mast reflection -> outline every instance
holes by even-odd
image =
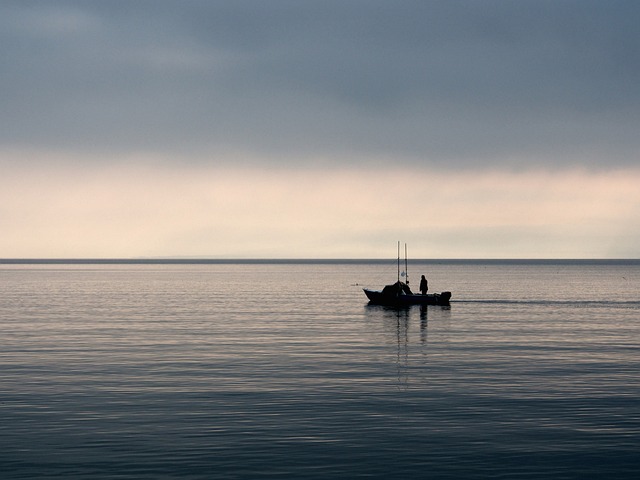
[[[368,317],[375,320],[380,320],[385,334],[389,339],[389,344],[395,344],[395,360],[398,389],[406,391],[409,387],[411,371],[425,361],[416,357],[424,357],[427,343],[428,321],[428,306],[420,306],[394,307],[375,305],[367,305],[366,310]],[[411,325],[419,324],[419,333]]]

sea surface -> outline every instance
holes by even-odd
[[[400,310],[368,305],[362,287],[380,288],[398,278],[395,262],[122,263],[0,264],[0,479],[348,479],[539,479],[632,479],[640,472],[640,261],[499,262],[447,261],[409,263],[409,278],[414,290],[425,273],[432,291],[452,291],[451,307],[413,307]]]

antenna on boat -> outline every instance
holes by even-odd
[[[405,242],[405,282],[408,286],[409,284],[408,269],[407,250],[407,245]]]
[[[398,253],[397,265],[398,275],[398,282],[400,282],[400,241],[398,241],[398,249],[397,247]]]

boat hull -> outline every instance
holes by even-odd
[[[389,295],[382,291],[375,290],[363,289],[368,299],[370,304],[392,306],[425,305],[437,305],[446,306],[450,305],[451,292],[446,292],[422,295],[420,294],[393,294]]]

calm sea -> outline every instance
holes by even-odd
[[[380,287],[395,280],[397,273],[394,262],[191,264],[0,264],[0,478],[5,479],[182,479],[481,478],[618,479],[637,478],[640,462],[640,261],[618,262],[414,262],[409,265],[411,285],[417,286],[421,273],[428,277],[431,291],[453,291],[451,307],[413,307],[401,311],[368,305],[361,287]]]

